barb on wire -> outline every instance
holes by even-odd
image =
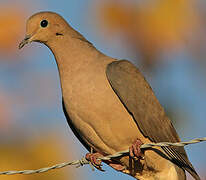
[[[79,167],[84,165],[89,164],[89,161],[84,158],[80,159],[82,160],[77,160],[69,162],[53,165],[54,166],[39,169],[35,170],[31,170],[13,171],[8,171],[0,172],[0,175],[14,175],[21,174],[26,175],[31,174],[42,173],[47,172],[51,170],[63,168],[67,166],[74,166]],[[141,147],[141,149],[151,148],[152,147],[156,146],[160,147],[173,146],[184,146],[201,142],[206,141],[206,137],[202,138],[200,138],[194,139],[190,141],[184,142],[172,143],[168,142],[154,143],[143,144]],[[108,160],[126,155],[129,153],[129,150],[124,150],[126,151],[121,151],[116,153],[112,155],[110,155],[103,157],[97,159],[101,160]]]

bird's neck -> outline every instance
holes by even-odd
[[[103,56],[104,58],[104,56],[101,52],[97,51],[93,45],[84,39],[72,38],[69,36],[63,36],[58,39],[59,40],[51,41],[46,44],[50,49],[53,53],[55,57],[59,72],[60,80],[61,84],[62,94],[65,97],[72,95],[73,90],[76,86],[73,84],[78,84],[80,83],[78,79],[81,78],[90,73],[96,71],[96,67],[95,64],[97,64],[101,61],[97,61]]]
[[[82,68],[89,67],[97,58],[95,57],[103,55],[98,51],[97,51],[93,45],[87,41],[84,37],[79,34],[79,36],[72,37],[69,35],[65,35],[56,39],[53,41],[48,42],[46,45],[50,48],[54,55],[57,63],[60,75],[60,77],[63,76],[71,76],[77,72],[77,71],[81,71]]]

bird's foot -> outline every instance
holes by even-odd
[[[99,158],[103,156],[102,154],[98,153],[87,153],[85,157],[95,168],[101,171],[105,171],[102,169],[102,163],[101,165],[102,161],[97,158]]]
[[[140,139],[137,139],[132,145],[129,149],[129,156],[132,158],[138,158],[138,160],[143,159],[143,152],[141,150],[141,148],[140,148],[143,143],[142,142]]]
[[[101,171],[106,171],[102,169],[102,163],[101,165],[102,161],[97,159],[104,156],[103,155],[99,153],[87,153],[85,157],[95,168]],[[104,160],[103,162],[105,163],[114,169],[118,171],[122,171],[126,168],[120,164],[120,163],[113,160]]]

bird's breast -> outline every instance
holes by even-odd
[[[109,154],[118,151],[127,149],[135,140],[137,138],[141,139],[145,143],[145,139],[140,132],[135,122],[111,87],[106,77],[105,71],[101,68],[97,69],[88,71],[82,71],[78,73],[74,76],[69,76],[65,79],[61,79],[62,85],[62,91],[66,109],[70,117],[73,124],[79,133],[82,137],[87,143],[98,151],[104,152]]]

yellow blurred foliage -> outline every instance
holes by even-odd
[[[72,161],[72,157],[68,154],[71,152],[66,152],[65,148],[61,148],[61,144],[59,140],[61,138],[59,135],[49,134],[41,139],[37,139],[33,138],[25,142],[19,139],[15,142],[6,144],[1,144],[0,148],[1,160],[0,167],[0,171],[14,170],[35,169],[41,168],[54,165],[54,164],[64,162],[70,158]],[[75,179],[74,174],[72,169],[73,167],[67,167],[67,168],[56,170],[51,171],[46,173],[30,175],[14,175],[6,176],[0,175],[0,179],[9,180],[43,180],[47,179],[51,180],[55,180],[59,179],[64,180]]]
[[[198,20],[198,14],[191,0],[165,0],[147,1],[143,1],[140,3],[128,3],[120,1],[112,0],[114,1],[105,1],[104,3],[100,3],[98,10],[101,20],[100,22],[103,22],[103,28],[105,27],[113,32],[123,32],[128,40],[133,43],[133,44],[143,55],[148,56],[156,54],[159,51],[165,48],[173,48],[177,47],[183,43],[188,33],[192,33],[197,28]]]
[[[8,53],[10,54],[11,53],[17,49],[18,43],[19,40],[24,31],[25,26],[25,22],[24,13],[25,11],[21,8],[10,6],[4,6],[4,5],[0,7],[0,53],[4,53],[2,54]]]

